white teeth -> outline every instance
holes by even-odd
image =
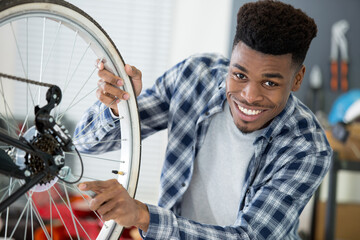
[[[262,112],[261,110],[253,110],[244,108],[238,105],[237,105],[240,111],[247,115],[256,115]]]

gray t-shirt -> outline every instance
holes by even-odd
[[[240,195],[249,161],[254,153],[253,143],[256,137],[261,134],[261,130],[248,134],[243,134],[235,125],[232,118],[228,103],[224,103],[224,111],[215,115],[211,121],[203,144],[199,151],[194,163],[194,170],[190,185],[183,197],[181,211],[181,215],[186,218],[202,223],[222,226],[231,225],[235,222],[237,215],[240,202]]]

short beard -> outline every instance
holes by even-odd
[[[236,125],[237,128],[244,134],[249,134],[253,132],[255,131],[253,130],[249,130],[247,126],[240,126]],[[248,122],[243,121],[246,123]]]

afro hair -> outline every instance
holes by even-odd
[[[317,27],[313,19],[308,16],[300,9],[296,9],[292,6],[278,1],[270,0],[263,0],[261,1],[248,3],[243,5],[238,11],[237,20],[236,32],[233,44],[233,48],[241,41],[254,50],[267,54],[275,55],[292,54],[293,63],[301,65],[304,60],[312,39],[317,35]]]

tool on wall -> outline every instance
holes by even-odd
[[[337,91],[339,87],[339,79],[340,81],[340,86],[342,91],[345,92],[348,90],[348,77],[347,79],[348,71],[348,44],[345,35],[349,28],[349,23],[345,20],[341,20],[335,23],[334,23],[332,27],[331,46],[330,61],[331,59],[331,77],[330,84],[332,91]],[[340,51],[340,73],[339,72],[339,61],[338,57]],[[340,74],[340,78],[339,75]]]

